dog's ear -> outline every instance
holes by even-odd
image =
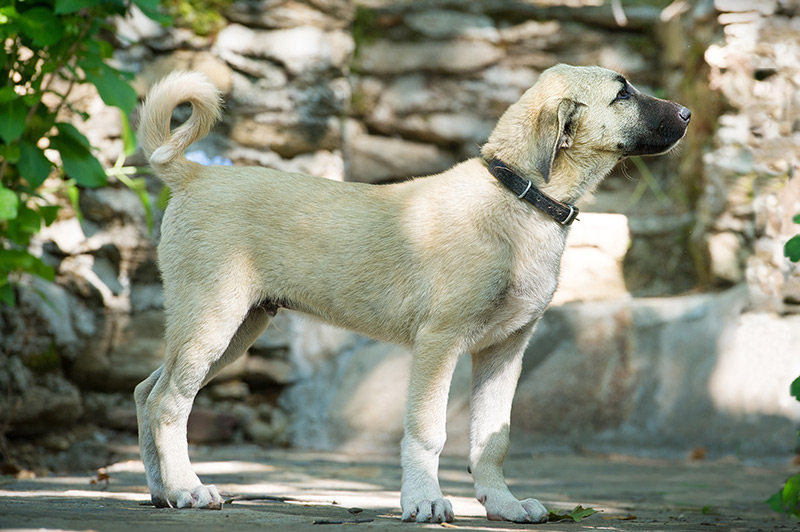
[[[580,109],[584,105],[571,99],[565,98],[553,101],[540,110],[537,120],[535,166],[544,178],[545,182],[549,182],[555,159],[560,149],[571,147],[575,129],[575,120]]]

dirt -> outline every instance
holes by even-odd
[[[732,457],[715,460],[677,460],[647,459],[621,455],[533,454],[510,456],[505,465],[509,485],[518,497],[537,497],[550,509],[569,511],[578,504],[601,511],[577,523],[564,521],[539,525],[489,522],[472,494],[471,479],[464,458],[443,457],[440,475],[443,491],[452,501],[457,520],[450,524],[408,524],[400,521],[399,488],[401,473],[398,457],[366,456],[274,450],[244,445],[191,449],[196,470],[203,480],[215,484],[230,500],[220,511],[157,509],[150,505],[142,465],[133,446],[121,450],[126,459],[90,473],[29,478],[0,477],[0,529],[88,530],[116,532],[190,530],[247,532],[269,528],[322,531],[341,528],[371,530],[448,528],[485,531],[536,529],[551,531],[603,530],[660,531],[711,531],[800,530],[800,521],[774,513],[763,503],[795,469],[788,461],[745,463]]]

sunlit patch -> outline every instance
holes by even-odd
[[[88,490],[22,490],[18,491],[4,490],[0,490],[0,497],[18,498],[83,498],[95,500],[98,499],[107,499],[133,501],[150,501],[150,493],[114,492],[110,491]]]
[[[198,475],[230,474],[253,473],[267,473],[277,471],[275,466],[253,462],[237,461],[220,461],[218,462],[193,462],[193,468]]]

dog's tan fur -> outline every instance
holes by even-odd
[[[141,112],[140,139],[155,173],[171,186],[173,195],[163,220],[159,255],[167,314],[165,363],[136,389],[141,449],[152,497],[157,506],[221,507],[222,501],[214,486],[203,486],[192,470],[186,445],[186,422],[195,394],[213,375],[247,349],[280,306],[294,309],[376,338],[409,346],[413,354],[402,451],[403,474],[401,501],[404,520],[452,521],[454,512],[437,484],[438,457],[445,441],[445,411],[450,378],[458,356],[469,352],[473,365],[470,465],[477,495],[491,519],[534,522],[546,521],[547,510],[535,499],[517,500],[505,485],[501,466],[508,449],[510,411],[524,348],[557,287],[560,261],[568,229],[513,195],[489,173],[484,159],[470,159],[440,174],[396,184],[378,186],[347,183],[253,167],[205,167],[184,159],[186,146],[206,134],[219,115],[220,94],[206,78],[196,73],[174,73],[152,89]],[[482,152],[485,159],[497,157],[555,199],[571,202],[592,189],[627,154],[666,151],[682,136],[689,118],[674,119],[683,107],[639,94],[614,72],[600,68],[559,65],[550,69],[503,115]],[[170,115],[177,104],[188,101],[194,105],[192,118],[170,135]],[[663,113],[662,124],[648,124],[643,108]],[[671,132],[652,149],[650,139],[664,135],[665,123]]]

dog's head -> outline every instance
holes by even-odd
[[[596,184],[623,158],[634,155],[651,155],[665,153],[675,146],[685,133],[690,119],[690,110],[676,103],[640,93],[619,73],[600,67],[580,67],[557,65],[543,72],[535,85],[504,113],[482,150],[484,158],[498,158],[523,175],[535,179],[539,176],[545,184],[551,180],[566,180],[562,184],[571,188],[578,187],[580,192]]]

